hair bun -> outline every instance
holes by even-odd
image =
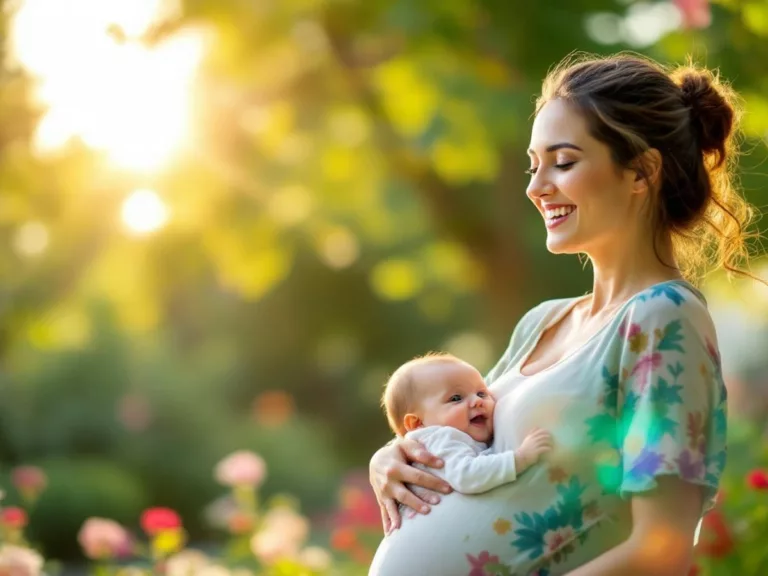
[[[691,109],[691,120],[703,153],[718,153],[717,165],[721,164],[725,158],[726,143],[734,127],[734,110],[727,98],[727,90],[721,89],[716,79],[709,74],[694,70],[686,70],[678,78],[684,104]]]

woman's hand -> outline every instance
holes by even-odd
[[[397,439],[392,443],[378,450],[371,459],[369,468],[370,480],[380,506],[384,530],[386,534],[399,527],[401,522],[398,506],[398,502],[421,514],[427,514],[430,509],[427,503],[434,504],[439,503],[439,496],[432,491],[451,493],[451,486],[436,476],[412,466],[411,462],[417,462],[433,468],[442,468],[443,461],[427,452],[421,443],[411,439]],[[418,495],[408,488],[405,483],[426,489],[418,491]]]

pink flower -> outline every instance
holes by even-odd
[[[0,548],[0,576],[40,576],[43,565],[43,558],[33,550],[26,548],[9,544],[3,544]]]
[[[662,354],[657,352],[642,356],[633,369],[631,374],[635,377],[640,393],[644,390],[650,380],[650,374],[661,365],[662,359]]]
[[[672,0],[679,11],[682,17],[684,27],[689,28],[707,28],[711,23],[711,13],[709,0]]]
[[[263,459],[254,453],[249,451],[237,451],[220,461],[217,465],[215,471],[216,480],[223,485],[234,487],[240,486],[257,487],[262,484],[266,476],[266,465]]]
[[[490,555],[489,551],[483,551],[476,557],[469,554],[465,554],[471,566],[471,570],[468,576],[486,576],[485,565],[491,563],[495,564],[499,563],[499,557]]]
[[[16,507],[7,507],[0,510],[0,524],[11,529],[23,529],[28,523],[28,515],[22,508]]]
[[[642,332],[640,325],[635,323],[631,324],[627,330],[626,320],[620,326],[618,331],[620,336],[629,339],[634,337]]]
[[[48,480],[46,475],[42,469],[35,466],[25,465],[16,467],[11,471],[11,481],[21,494],[26,498],[34,499],[46,488]]]
[[[150,535],[154,535],[160,532],[178,529],[182,527],[182,523],[181,519],[177,513],[169,508],[160,507],[156,507],[145,510],[142,514],[140,522],[143,530]]]
[[[545,533],[543,537],[549,551],[551,552],[555,552],[575,538],[573,530],[570,526],[567,526],[558,530],[552,530]]]
[[[127,555],[131,546],[131,538],[128,532],[119,524],[112,520],[95,517],[86,520],[78,534],[78,541],[87,557],[94,560],[110,559]]]

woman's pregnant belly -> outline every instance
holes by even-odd
[[[371,566],[369,576],[467,576],[474,567],[481,567],[496,555],[498,560],[514,568],[513,573],[525,573],[530,562],[516,553],[510,542],[514,537],[510,529],[515,506],[510,500],[505,486],[484,494],[471,496],[455,493],[443,497],[440,504],[433,506],[429,514],[403,520],[400,528],[382,540]]]
[[[516,481],[479,495],[466,495],[455,492],[442,498],[439,504],[432,507],[430,513],[403,520],[400,528],[382,540],[370,567],[369,576],[465,576],[469,574],[498,573],[491,569],[491,564],[500,564],[508,568],[497,572],[518,575],[535,574],[537,569],[556,557],[556,563],[548,566],[550,576],[562,574],[586,562],[618,543],[617,537],[622,529],[602,515],[581,519],[577,526],[555,520],[550,527],[545,525],[564,508],[557,492],[551,484],[544,466],[522,476]],[[527,527],[522,517],[525,513],[533,523]],[[587,502],[579,498],[578,506],[586,506]],[[588,532],[588,537],[578,538]]]

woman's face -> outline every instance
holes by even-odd
[[[639,186],[636,171],[619,169],[612,159],[610,149],[590,135],[585,119],[570,106],[561,100],[552,100],[545,104],[536,117],[533,125],[529,150],[531,179],[527,189],[527,195],[535,205],[544,219],[547,230],[547,248],[554,253],[586,253],[593,257],[627,238],[638,226],[640,218]]]

